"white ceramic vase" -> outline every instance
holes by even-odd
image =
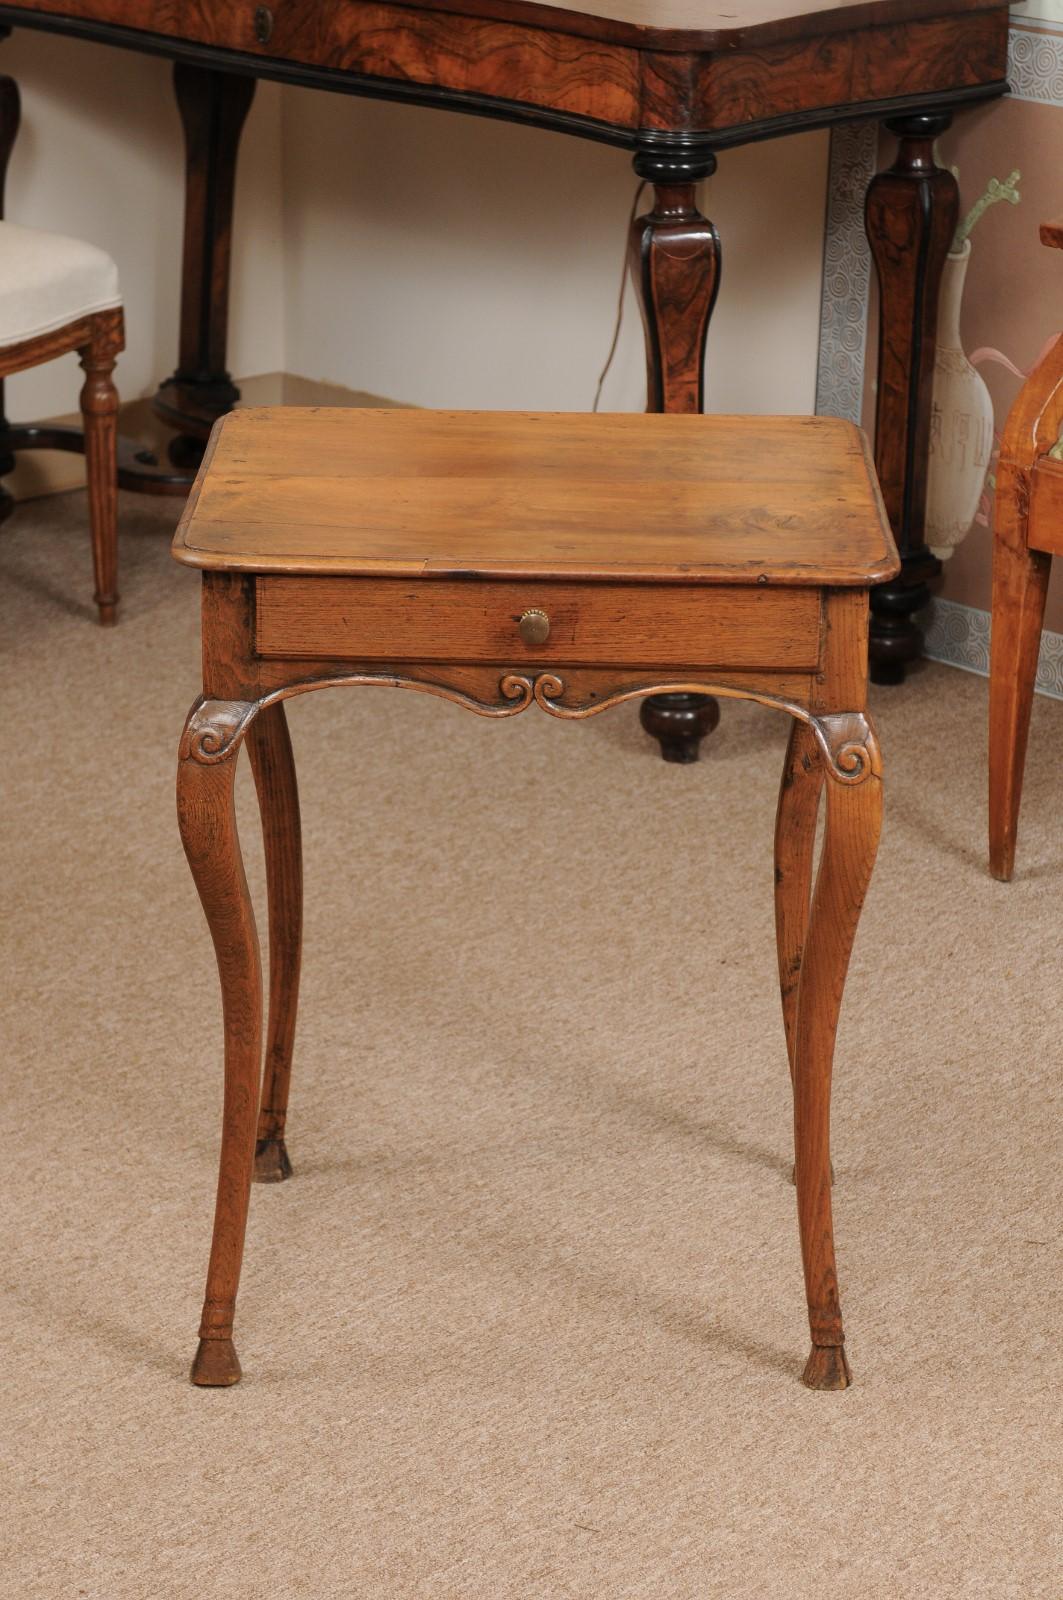
[[[971,247],[969,239],[947,257],[942,280],[933,392],[925,541],[935,556],[945,561],[969,531],[979,505],[991,459],[994,433],[993,405],[986,384],[963,352],[960,333],[960,312]]]

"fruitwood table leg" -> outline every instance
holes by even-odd
[[[912,616],[929,602],[928,580],[940,573],[940,564],[925,544],[925,517],[936,335],[941,277],[958,218],[958,187],[952,173],[936,165],[933,141],[950,126],[950,114],[901,116],[885,124],[900,141],[894,165],[871,180],[866,203],[867,233],[878,273],[880,292],[879,358],[875,458],[884,500],[902,560],[900,576],[871,591],[870,667],[874,682],[900,683],[908,663],[920,657],[923,637]]]
[[[716,170],[716,159],[710,152],[684,158],[641,152],[634,159],[636,175],[653,184],[654,200],[651,210],[633,221],[629,241],[629,267],[640,305],[646,341],[648,412],[702,412],[704,402],[703,368],[707,332],[719,286],[720,253],[717,229],[697,210],[695,182]],[[698,760],[700,741],[716,727],[720,709],[713,698],[691,693],[647,697],[639,708],[641,725],[660,742],[663,759],[681,764]]]
[[[989,819],[990,871],[995,878],[1008,882],[1013,874],[1026,753],[1046,596],[1053,557],[1028,547],[1029,473],[1005,461],[998,469],[994,528],[989,708]]]
[[[174,69],[174,87],[184,130],[186,149],[186,186],[180,334],[178,368],[155,394],[154,409],[163,420],[181,431],[170,444],[170,457],[176,466],[197,466],[213,422],[240,398],[226,366],[226,352],[232,220],[236,164],[241,131],[255,91],[255,80],[249,76],[226,73],[178,62]]]
[[[829,1135],[833,1052],[844,983],[857,924],[877,850],[882,808],[881,769],[877,743],[870,719],[858,714],[820,717],[813,730],[819,747],[814,756],[826,776],[826,822],[822,852],[801,958],[792,1053],[797,1202],[812,1346],[803,1377],[811,1389],[842,1389],[849,1383],[834,1252]],[[799,929],[806,851],[809,859],[816,818],[801,800],[810,840],[798,850],[792,898],[782,925],[794,942]],[[812,749],[803,738],[802,765]],[[780,968],[787,957],[780,943]],[[810,791],[816,782],[809,776],[806,786]]]
[[[261,1067],[261,1020],[262,988],[258,936],[238,840],[233,793],[239,743],[252,709],[238,702],[200,701],[191,712],[181,740],[177,785],[178,813],[183,843],[214,943],[221,985],[224,1028],[224,1102],[221,1153],[213,1237],[198,1348],[191,1372],[192,1382],[204,1386],[227,1386],[237,1382],[242,1374],[231,1335],[242,1260],[254,1156]]]
[[[775,834],[775,921],[781,998],[791,1080],[792,1076],[799,984],[810,909],[815,836],[823,779],[823,771],[814,737],[808,725],[795,719],[792,723],[779,794]]]
[[[262,709],[248,728],[247,745],[261,811],[264,840],[269,920],[269,1005],[265,1061],[258,1121],[254,1176],[257,1182],[278,1182],[293,1175],[285,1143],[285,1130],[298,999],[301,958],[303,895],[300,815],[294,760],[283,702]]]

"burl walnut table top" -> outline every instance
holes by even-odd
[[[217,425],[175,538],[174,556],[190,566],[233,572],[517,578],[548,576],[608,581],[866,586],[896,573],[897,557],[863,434],[851,424],[830,418],[629,414],[609,415],[251,407],[225,416]]]

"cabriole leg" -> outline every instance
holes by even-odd
[[[780,989],[791,1081],[799,983],[809,917],[816,828],[823,782],[823,770],[815,738],[806,724],[793,720],[779,793],[775,837],[775,917]],[[796,1168],[791,1169],[791,1181],[796,1181]]]
[[[830,1103],[834,1045],[845,978],[858,920],[874,862],[881,823],[882,793],[878,746],[870,720],[861,714],[821,717],[814,728],[827,779],[825,835],[801,963],[792,1055],[798,1216],[812,1344],[803,1382],[815,1389],[842,1389],[850,1384],[836,1272],[831,1202]]]
[[[236,824],[233,789],[240,738],[253,708],[237,703],[205,701],[192,710],[181,742],[177,784],[178,814],[183,843],[213,939],[221,984],[224,1033],[224,1100],[222,1138],[214,1229],[198,1348],[191,1372],[192,1382],[204,1386],[228,1386],[239,1381],[241,1370],[232,1339],[234,1311],[241,1267],[253,1163],[261,1065],[261,968],[256,924],[244,872]]]
[[[248,729],[247,744],[261,811],[264,839],[269,915],[269,1005],[265,1063],[258,1121],[254,1176],[258,1182],[280,1182],[293,1174],[284,1139],[297,1008],[301,958],[303,892],[300,817],[295,768],[284,705],[279,702],[261,711]]]
[[[715,171],[717,161],[710,151],[679,157],[648,151],[635,155],[635,174],[653,184],[653,208],[633,222],[629,240],[629,267],[638,298],[646,337],[648,412],[701,413],[704,402],[704,355],[708,329],[719,286],[720,256],[716,227],[698,211],[695,182]],[[695,694],[653,696],[642,701],[639,717],[644,730],[658,740],[664,760],[685,764],[698,760],[701,740],[717,726],[720,708],[713,698]]]
[[[780,987],[785,1033],[792,1081],[799,983],[809,916],[816,826],[824,775],[815,739],[808,725],[793,719],[781,782],[775,828],[775,917]]]

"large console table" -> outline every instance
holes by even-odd
[[[653,203],[632,227],[630,260],[647,336],[649,410],[700,411],[705,340],[720,279],[720,242],[714,225],[698,210],[695,187],[731,146],[857,118],[882,119],[899,142],[895,163],[872,180],[867,197],[868,232],[881,289],[879,392],[875,453],[884,498],[903,563],[901,574],[872,593],[872,671],[880,681],[898,681],[922,644],[914,621],[937,565],[924,542],[924,510],[939,277],[957,220],[957,184],[934,160],[934,142],[957,109],[1006,92],[1008,6],[995,0],[866,0],[862,3],[730,0],[582,0],[581,8],[520,0],[244,0],[27,0],[0,6],[0,28],[33,27],[171,57],[186,141],[187,179],[180,345],[177,369],[155,398],[158,413],[178,430],[172,458],[193,464],[214,420],[238,398],[225,362],[232,203],[239,136],[259,77],[521,122],[604,142],[633,153],[635,172],[652,185]],[[673,706],[693,745],[712,720]],[[780,218],[779,249],[786,249],[785,218]]]

